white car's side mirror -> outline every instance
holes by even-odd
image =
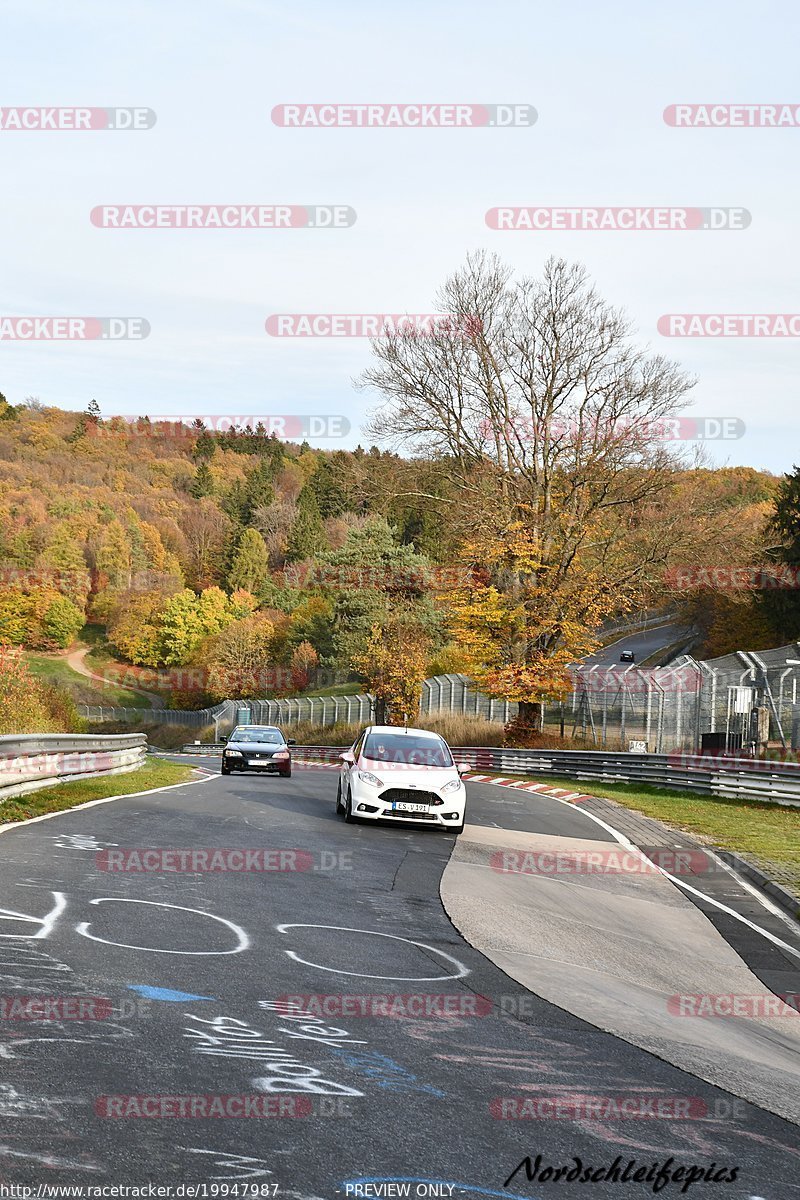
[[[348,765],[353,765],[355,760],[352,754],[348,751],[343,753],[339,755],[340,760],[344,763]]]
[[[467,773],[471,770],[469,764],[463,763],[459,763],[455,764],[455,765],[460,777]]]

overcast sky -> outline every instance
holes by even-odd
[[[371,399],[351,385],[370,358],[367,340],[269,338],[263,323],[273,313],[430,312],[437,287],[471,249],[489,247],[522,272],[536,273],[551,252],[584,262],[605,298],[627,309],[642,342],[673,355],[698,377],[692,413],[742,419],[747,427],[742,439],[709,444],[716,461],[786,471],[797,458],[799,339],[666,339],[655,326],[664,312],[800,313],[797,222],[800,128],[672,129],[662,119],[666,105],[683,102],[799,103],[797,4],[580,2],[419,2],[207,0],[58,0],[0,0],[2,106],[138,106],[156,110],[156,126],[146,131],[0,131],[0,315],[144,316],[152,327],[146,341],[58,343],[0,340],[0,388],[14,404],[33,393],[46,403],[79,410],[96,397],[104,415],[343,414],[353,423],[353,435],[316,445],[354,446]],[[746,230],[673,232],[507,232],[486,228],[485,211],[501,205],[740,206],[753,215]],[[293,129],[273,125],[270,110],[282,102],[529,103],[539,112],[533,128]],[[355,226],[331,230],[113,230],[93,227],[89,214],[97,204],[344,204],[357,210]]]

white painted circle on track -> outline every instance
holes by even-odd
[[[279,934],[285,934],[287,930],[295,928],[329,930],[340,932],[349,932],[399,941],[429,952],[440,957],[457,969],[455,973],[437,976],[410,976],[376,975],[325,966],[302,958],[293,951],[289,950],[283,952],[294,961],[328,972],[360,978],[400,982],[434,982],[462,978],[470,973],[469,968],[452,956],[441,950],[424,943],[403,937],[376,931],[307,923],[289,923],[276,926]]]
[[[231,930],[237,936],[237,944],[232,950],[210,951],[200,951],[165,949],[132,945],[125,943],[118,943],[97,937],[88,932],[90,922],[85,922],[76,926],[76,932],[90,940],[104,944],[145,952],[192,956],[221,956],[239,953],[250,947],[250,938],[243,929],[228,919],[196,909],[159,902],[117,897],[93,898],[89,904],[114,903],[141,904],[184,912],[194,913],[204,918],[219,922]]]

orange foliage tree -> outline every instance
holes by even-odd
[[[407,717],[412,723],[418,714],[422,681],[425,677],[431,644],[416,626],[393,621],[382,625],[373,625],[364,648],[353,656],[351,663],[354,670],[365,677],[369,690],[376,696],[376,721],[384,724],[388,718],[396,719]]]

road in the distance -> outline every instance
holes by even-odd
[[[622,651],[629,650],[635,653],[635,664],[639,665],[658,650],[672,645],[691,634],[691,629],[684,624],[673,622],[627,635],[600,649],[582,660],[582,665],[591,666],[595,665],[606,666],[619,665]]]
[[[451,925],[439,900],[439,881],[454,845],[452,836],[424,829],[347,826],[334,815],[335,772],[296,769],[292,780],[235,776],[89,808],[6,833],[0,839],[0,989],[5,1000],[33,995],[110,998],[117,1011],[105,1020],[0,1021],[0,1181],[31,1184],[184,1184],[193,1181],[275,1183],[281,1196],[333,1199],[355,1180],[425,1180],[458,1185],[452,1196],[490,1191],[519,1196],[653,1194],[652,1184],[528,1182],[522,1170],[503,1193],[503,1183],[527,1154],[550,1165],[609,1167],[618,1155],[649,1168],[672,1157],[676,1166],[739,1170],[734,1184],[696,1182],[689,1195],[789,1200],[800,1192],[798,1127],[737,1099],[533,996],[468,946]],[[504,1099],[580,1095],[690,1101],[689,1119],[502,1120]],[[302,870],[147,873],[104,869],[131,860],[109,857],[139,847],[298,850],[283,861]],[[146,1116],[158,1096],[192,1098],[255,1096],[283,1102],[282,1117]],[[483,1013],[491,997],[492,1012],[445,1019],[353,1015],[352,1005],[385,995],[442,997],[461,1014]],[[586,837],[585,817],[541,796],[514,822],[534,832]],[[469,822],[502,823],[496,790],[470,784]],[[345,1014],[298,1021],[286,1016],[287,997],[313,1011],[324,995]],[[680,1196],[680,1183],[658,1193]]]

